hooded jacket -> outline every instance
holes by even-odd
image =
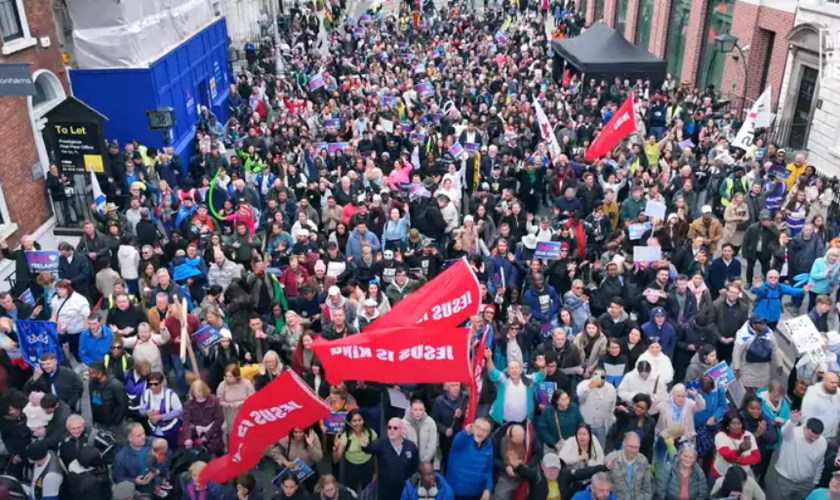
[[[543,284],[542,288],[538,290],[534,284],[525,292],[523,299],[525,304],[530,307],[533,315],[541,324],[546,324],[556,317],[560,306],[560,300],[559,296],[553,287],[549,285]]]
[[[436,468],[439,468],[441,456],[439,445],[439,440],[436,423],[434,419],[424,412],[419,421],[414,419],[410,414],[410,409],[404,418],[405,438],[413,442],[417,445],[419,452],[419,457],[421,462],[433,462]]]
[[[455,497],[454,492],[442,475],[436,472],[435,475],[436,485],[438,493],[434,498],[434,500],[454,500]],[[418,500],[419,498],[418,492],[419,482],[419,473],[416,473],[406,481],[400,500]]]
[[[673,356],[674,351],[676,344],[676,333],[674,328],[667,320],[667,316],[665,310],[661,307],[656,307],[651,310],[649,321],[641,326],[645,342],[649,344],[653,338],[658,338],[662,348],[662,352],[669,357]],[[660,326],[655,323],[655,318],[659,313],[666,318],[663,324]]]
[[[646,379],[642,379],[639,374],[638,367],[625,375],[617,390],[617,394],[620,400],[627,404],[632,404],[632,400],[635,395],[641,393],[647,394],[654,400],[656,396],[662,399],[667,399],[667,383],[659,378],[655,371],[651,372]]]

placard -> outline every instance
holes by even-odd
[[[646,262],[654,262],[660,260],[662,256],[661,247],[645,246],[635,246],[633,249],[633,259],[635,263]]]
[[[494,36],[494,38],[499,45],[503,46],[507,44],[508,43],[508,39],[506,35],[502,32],[498,30]]]
[[[468,142],[464,144],[465,149],[471,154],[473,154],[477,151],[479,150],[480,146],[478,143],[472,143]]]
[[[821,364],[826,360],[826,356],[822,346],[822,341],[823,337],[817,329],[808,315],[802,315],[786,321],[784,324],[797,350],[800,355],[808,355],[815,364]]]
[[[637,240],[641,238],[645,233],[645,232],[649,230],[651,226],[647,223],[636,223],[638,224],[633,224],[628,227],[628,235],[630,240]]]
[[[21,355],[25,362],[33,368],[39,366],[40,357],[44,354],[51,353],[55,355],[60,364],[64,358],[64,352],[59,343],[56,323],[45,321],[23,320],[15,321]]]
[[[543,259],[554,260],[559,259],[560,255],[561,242],[549,241],[538,241],[535,248],[534,255],[534,259]]]
[[[327,119],[322,122],[323,127],[326,128],[333,128],[337,129],[341,127],[341,120],[339,119]]]
[[[195,332],[192,338],[197,347],[201,349],[209,349],[221,341],[223,337],[220,329],[207,325]]]
[[[535,396],[538,403],[540,405],[548,407],[550,404],[553,394],[556,390],[556,382],[542,382],[535,385]]]
[[[38,250],[36,251],[26,251],[24,252],[26,260],[30,270],[34,273],[42,273],[40,272],[54,273],[58,272],[59,262],[59,250]]]
[[[332,412],[331,414],[324,418],[325,433],[330,434],[337,434],[341,433],[344,429],[346,421],[347,412]]]
[[[311,92],[313,92],[323,87],[324,85],[324,81],[323,77],[320,73],[312,76],[309,82],[309,88]]]
[[[449,153],[450,153],[454,159],[459,160],[465,152],[464,148],[458,141],[449,149]]]
[[[300,484],[315,473],[306,463],[304,463],[299,457],[293,461],[294,467],[292,471],[288,467],[283,469],[272,481],[274,485],[279,491],[282,487],[282,480],[290,475],[294,475]]]
[[[667,210],[667,206],[663,203],[658,202],[653,200],[648,200],[644,212],[646,216],[650,219],[659,218],[657,219],[665,220]]]
[[[415,87],[418,94],[421,98],[425,98],[430,97],[434,95],[434,88],[430,82],[419,82]]]

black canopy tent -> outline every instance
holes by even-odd
[[[666,62],[629,42],[617,31],[600,22],[594,24],[578,37],[551,41],[554,54],[554,79],[561,79],[565,68],[571,68],[576,73],[585,75],[587,81],[593,78],[599,81],[606,78],[610,82],[616,77],[630,79],[632,84],[637,79],[650,79],[652,87],[657,88],[664,79],[666,71]]]

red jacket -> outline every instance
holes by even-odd
[[[171,354],[180,354],[180,346],[181,338],[180,334],[181,330],[181,325],[180,320],[172,316],[168,316],[164,321],[164,324],[170,333],[171,337],[168,344]],[[187,329],[190,339],[200,327],[200,323],[196,316],[188,313],[187,320]]]

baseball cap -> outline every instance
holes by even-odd
[[[701,213],[704,214],[710,214],[712,213],[712,209],[711,206],[707,205],[704,205],[701,210]]]
[[[544,456],[542,461],[544,468],[549,468],[560,469],[561,465],[559,457],[553,453],[549,453]]]
[[[340,295],[340,289],[336,286],[331,286],[328,291],[328,295],[331,296]]]
[[[363,301],[363,306],[366,307],[376,307],[377,305],[377,301],[371,298],[368,298]]]
[[[760,211],[759,218],[761,220],[772,220],[772,215],[770,211],[766,209],[764,209]]]

